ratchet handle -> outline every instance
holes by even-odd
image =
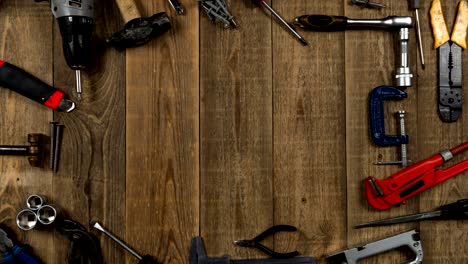
[[[6,62],[0,60],[0,86],[11,90],[54,110],[58,108],[61,102],[64,97],[64,93],[52,87],[20,68]]]
[[[318,15],[305,15],[296,18],[295,24],[304,29],[312,31],[332,32],[335,31],[343,31],[347,29],[348,25],[348,18],[344,16],[340,16]]]

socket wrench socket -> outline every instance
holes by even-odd
[[[45,205],[46,201],[45,197],[40,195],[34,194],[28,197],[26,201],[27,207],[32,210],[37,210],[44,205]]]
[[[38,211],[36,212],[37,216],[37,219],[41,224],[46,225],[50,225],[55,222],[58,216],[58,210],[53,206],[49,205],[45,205],[41,207],[40,207]]]
[[[16,221],[18,227],[22,230],[27,231],[31,230],[37,225],[38,219],[37,215],[36,214],[33,210],[29,209],[24,209],[17,214]]]

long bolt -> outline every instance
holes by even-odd
[[[304,45],[308,45],[307,41],[296,31],[291,27],[289,23],[284,20],[276,11],[265,2],[265,0],[253,0],[251,1],[255,4],[260,4],[262,5],[272,13],[290,32]]]
[[[405,116],[406,112],[402,110],[401,110],[397,112],[397,115],[399,119],[400,123],[400,135],[402,136],[406,136],[405,125]],[[402,166],[405,167],[408,165],[407,150],[407,145],[405,144],[401,144],[401,156]]]
[[[136,252],[119,239],[110,232],[103,227],[96,221],[92,221],[91,224],[94,228],[102,232],[118,244],[123,248],[134,256],[139,260],[141,261],[144,258],[141,256]]]

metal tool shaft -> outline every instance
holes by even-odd
[[[79,70],[75,70],[76,85],[77,99],[80,101],[82,97],[82,90],[81,75],[81,71]]]
[[[347,19],[347,29],[371,28],[392,29],[409,28],[413,26],[413,22],[412,17],[404,16],[391,16],[381,19]]]
[[[103,227],[97,222],[92,223],[92,224],[94,228],[102,232],[111,239],[118,244],[123,248],[134,256],[139,260],[142,260],[142,256],[141,256],[136,252],[119,239],[110,232]]]
[[[415,9],[416,28],[416,31],[418,44],[420,55],[421,64],[423,69],[425,69],[425,61],[423,48],[422,43],[421,31],[420,26],[419,14],[418,9]]]
[[[410,215],[380,220],[374,221],[367,223],[358,225],[354,228],[362,228],[375,226],[390,225],[400,223],[404,223],[408,222],[417,221],[439,217],[441,216],[442,212],[440,211],[436,211],[434,212],[429,212]]]
[[[307,41],[296,31],[290,26],[288,22],[287,22],[271,7],[264,1],[261,4],[273,14],[290,32],[304,45],[308,45]]]
[[[406,136],[405,121],[405,111],[398,111],[397,115],[398,115],[399,120],[400,124],[400,135],[402,136]],[[405,144],[401,144],[401,156],[402,166],[405,167],[408,165],[407,150],[407,145]]]

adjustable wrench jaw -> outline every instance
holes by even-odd
[[[378,210],[386,210],[401,204],[405,204],[407,199],[416,195],[449,178],[444,176],[444,171],[435,170],[444,163],[444,160],[440,154],[437,154],[429,158],[414,164],[396,173],[384,180],[379,180],[371,176],[368,177],[365,182],[365,188],[366,198],[369,204],[374,208]],[[456,175],[450,175],[451,178]]]

